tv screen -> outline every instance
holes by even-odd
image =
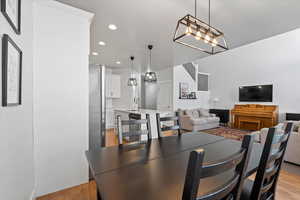
[[[243,86],[239,87],[239,101],[242,102],[272,102],[273,100],[273,85],[258,85],[254,86]]]

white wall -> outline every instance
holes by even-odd
[[[173,110],[173,67],[169,67],[161,70],[158,70],[157,73],[158,83],[157,81],[158,86],[157,107],[158,110]]]
[[[59,190],[81,184],[88,181],[88,165],[85,156],[85,152],[88,148],[88,99],[89,93],[88,70],[88,64],[90,25],[92,14],[79,10],[51,0],[45,0],[36,2],[34,9],[34,104],[34,126],[36,145],[36,180],[37,184],[36,193],[36,197]]]
[[[300,50],[300,29],[299,29],[279,35],[228,51],[221,54],[201,59],[197,61],[200,70],[211,74],[210,81],[211,97],[214,98],[216,97],[220,99],[216,107],[221,108],[232,108],[238,101],[238,87],[244,85],[269,84],[274,84],[274,94],[273,103],[279,105],[279,109],[281,113],[288,112],[300,112],[300,94],[299,90],[300,64],[300,58],[299,54]]]
[[[173,68],[173,80],[174,78],[173,85],[173,110],[182,109],[205,108],[209,108],[209,92],[203,91],[197,91],[197,75],[196,77],[196,81],[194,81],[190,75],[187,72],[182,65],[178,65]],[[196,92],[197,99],[179,99],[179,93],[180,89],[179,88],[179,84],[182,82],[187,83],[189,84],[190,92]],[[196,73],[198,73],[198,67],[199,66],[195,65],[196,69]]]
[[[0,37],[2,41],[3,34],[8,34],[13,39],[23,52],[22,93],[22,105],[11,107],[4,107],[0,106],[0,200],[30,200],[34,186],[34,168],[33,145],[33,114],[32,110],[33,106],[33,91],[32,87],[33,83],[33,28],[32,5],[32,0],[26,0],[22,2],[22,16],[21,35],[16,35],[2,14],[0,14]],[[0,99],[2,99],[2,81],[0,81]],[[2,61],[2,48],[0,48],[0,64]],[[2,77],[2,70],[0,70],[0,77]]]

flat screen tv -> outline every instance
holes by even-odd
[[[258,85],[254,86],[243,86],[239,87],[239,101],[242,102],[272,102],[273,100],[273,85]]]

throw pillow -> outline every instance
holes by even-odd
[[[193,118],[199,118],[199,114],[197,110],[193,110],[192,113]]]
[[[210,115],[209,111],[210,110],[206,109],[201,108],[200,110],[199,108],[199,112],[200,116],[207,117],[211,116]]]
[[[186,114],[190,116],[192,118],[199,118],[199,114],[197,110],[192,110],[194,109],[190,110],[186,110]]]

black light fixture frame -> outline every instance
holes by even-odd
[[[153,45],[149,45],[147,46],[149,50],[150,55],[149,53],[149,69],[148,69],[149,71],[145,73],[144,80],[146,82],[150,82],[154,83],[157,82],[157,77],[155,72],[151,71],[151,61],[152,57],[151,50],[153,49]]]
[[[205,22],[197,18],[197,8],[196,10],[197,3],[196,5],[197,0],[195,0],[195,16],[188,14],[179,20],[178,20],[176,28],[173,39],[174,42],[184,45],[188,47],[196,49],[211,55],[223,52],[227,50],[229,50],[227,43],[225,39],[224,33],[210,25],[210,0],[209,1],[209,14],[208,19],[209,23],[205,23]],[[207,50],[188,43],[181,40],[185,37],[190,35],[195,37],[199,37],[199,40],[205,41],[205,35],[209,35],[210,37],[211,38],[218,39],[221,41],[214,46],[212,46]],[[179,34],[179,30],[180,26],[188,27],[192,30],[189,34],[185,33]],[[197,36],[195,33],[199,31],[201,33],[201,37]],[[222,44],[220,43],[222,40]]]
[[[134,56],[130,56],[131,63],[130,78],[128,80],[128,84],[126,84],[130,87],[137,86],[137,80],[134,76],[133,78],[133,66]]]

